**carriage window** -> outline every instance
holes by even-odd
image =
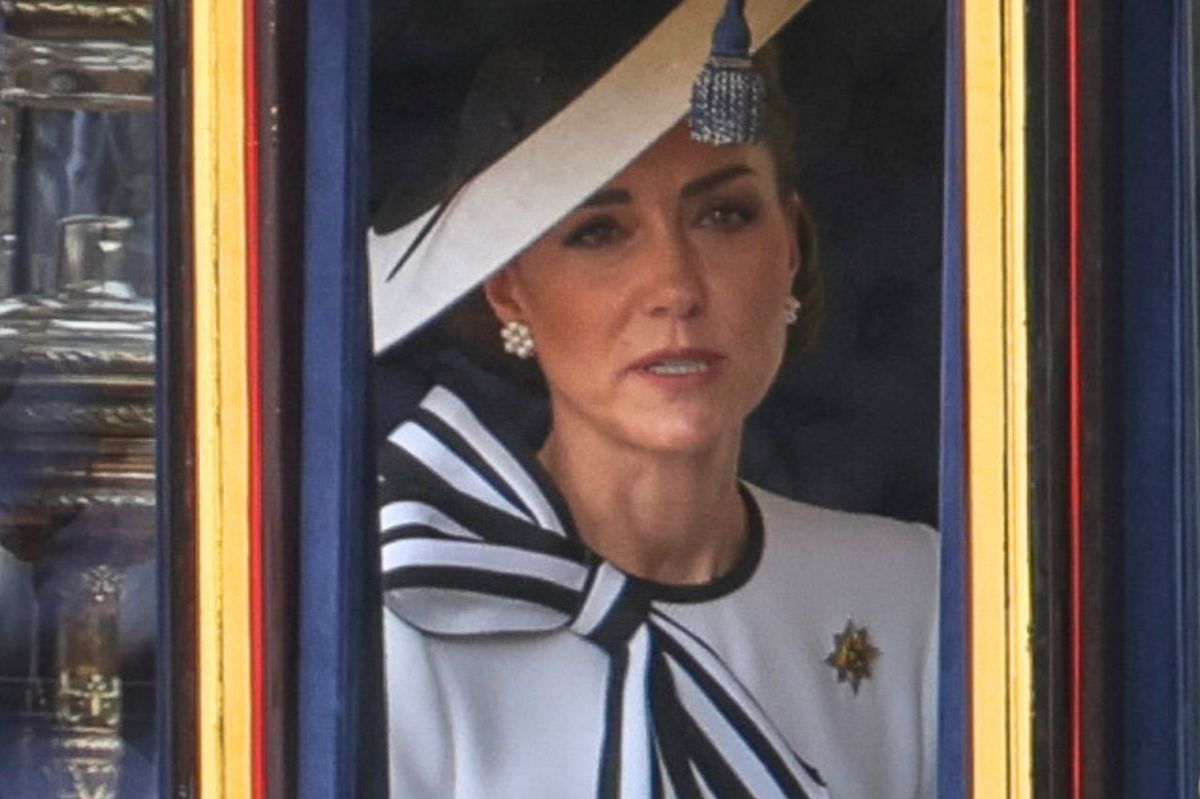
[[[150,3],[69,4],[34,1],[4,5],[0,15],[0,335],[0,768],[6,797],[138,797],[155,795],[154,763],[156,589],[154,153],[152,17]]]

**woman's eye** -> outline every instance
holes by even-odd
[[[565,239],[566,246],[593,249],[598,249],[621,241],[625,236],[625,232],[615,219],[608,217],[599,217],[586,221],[572,230]]]
[[[721,203],[712,206],[703,212],[700,221],[701,226],[714,228],[722,230],[737,230],[751,223],[757,218],[758,210],[755,206],[743,203]]]

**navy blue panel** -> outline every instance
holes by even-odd
[[[186,37],[179,32],[187,27],[187,9],[177,0],[157,2],[153,16],[155,161],[154,188],[154,243],[156,327],[155,374],[157,635],[155,672],[157,796],[195,795],[196,726],[195,663],[196,654],[193,456],[194,452],[194,374],[191,361],[192,256],[188,167],[179,163],[188,158],[190,114],[183,111],[188,80]]]
[[[1184,510],[1195,501],[1188,486],[1193,393],[1187,389],[1193,345],[1187,332],[1194,322],[1191,271],[1194,267],[1182,233],[1193,226],[1182,214],[1191,212],[1191,180],[1182,180],[1192,144],[1183,116],[1177,62],[1186,33],[1176,12],[1185,5],[1177,0],[1143,0],[1123,6],[1123,237],[1125,487],[1124,601],[1124,796],[1189,797],[1196,778],[1188,765],[1189,733],[1186,648],[1188,619],[1192,615],[1185,581],[1187,541],[1193,535]]]
[[[1194,0],[1176,0],[1176,55],[1173,65],[1176,96],[1177,168],[1178,186],[1176,274],[1179,280],[1177,338],[1180,350],[1178,378],[1181,433],[1179,439],[1181,468],[1180,543],[1183,564],[1180,619],[1183,649],[1180,689],[1181,709],[1180,730],[1181,786],[1189,794],[1200,781],[1200,367],[1200,227],[1197,170],[1197,148],[1200,143],[1200,120],[1198,114],[1197,52],[1200,44]]]
[[[364,248],[367,60],[366,3],[361,0],[311,0],[308,5],[307,127],[303,353],[301,558],[297,792],[302,799],[329,799],[361,795],[365,787],[359,780],[363,744],[371,738],[360,733],[368,673],[379,660],[366,654],[375,625],[369,623],[378,602],[370,602],[369,559],[377,548],[365,546],[370,538],[365,494],[372,482],[367,441],[367,381],[369,357]]]
[[[964,386],[964,324],[963,109],[962,12],[960,0],[949,0],[947,22],[945,117],[945,162],[942,323],[940,527],[942,538],[938,794],[941,799],[966,798],[969,772],[968,729],[968,696],[966,679],[965,640],[967,606],[965,589],[966,513]]]

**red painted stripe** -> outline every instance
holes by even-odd
[[[262,434],[261,304],[259,230],[259,129],[257,79],[257,25],[255,0],[244,0],[244,76],[246,223],[247,356],[249,397],[249,482],[250,585],[251,733],[252,797],[262,799],[267,796],[265,659],[263,535]]]
[[[1069,379],[1068,398],[1069,430],[1069,579],[1070,737],[1069,748],[1070,756],[1071,798],[1082,799],[1084,794],[1083,779],[1083,579],[1082,458],[1081,313],[1080,281],[1081,267],[1080,238],[1081,234],[1080,197],[1079,16],[1078,0],[1067,0],[1067,12],[1068,182],[1068,358]]]

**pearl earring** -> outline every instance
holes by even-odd
[[[799,315],[802,305],[800,300],[793,296],[789,296],[785,302],[785,318],[786,324],[790,326],[798,321]]]
[[[500,333],[503,343],[504,351],[515,356],[520,359],[524,360],[533,356],[535,349],[534,341],[529,327],[520,321],[512,320],[505,323],[502,327]]]

